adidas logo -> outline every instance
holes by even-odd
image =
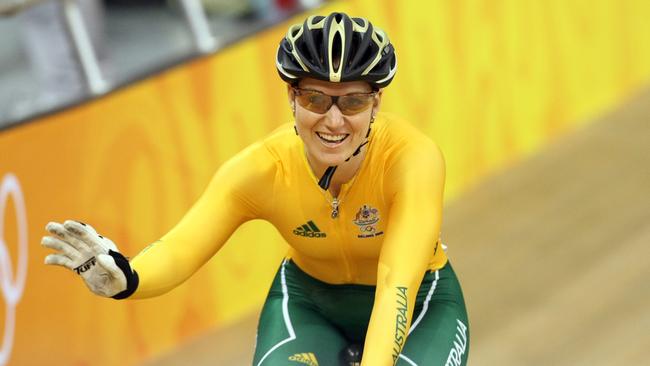
[[[288,358],[291,361],[299,362],[305,364],[309,366],[319,366],[318,362],[314,354],[310,352],[311,353],[302,353],[293,355]]]
[[[326,233],[320,231],[320,229],[316,226],[314,222],[310,220],[307,223],[300,226],[293,230],[293,232],[295,235],[313,238],[322,238],[326,237]]]

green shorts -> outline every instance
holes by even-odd
[[[330,366],[341,365],[340,353],[351,344],[363,344],[374,301],[375,287],[363,285],[334,285],[325,283],[306,274],[290,260],[285,260],[275,276],[260,317],[253,366]],[[438,365],[453,366],[466,365],[469,348],[469,328],[467,314],[461,288],[451,265],[447,263],[442,269],[426,273],[419,289],[412,323],[406,343],[396,365],[403,366],[426,365]]]

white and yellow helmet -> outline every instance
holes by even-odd
[[[397,64],[394,49],[384,31],[372,25],[369,21],[363,18],[352,18],[344,13],[333,13],[327,16],[311,16],[302,23],[292,25],[280,43],[276,59],[276,67],[282,79],[291,84],[295,84],[304,77],[308,77],[331,82],[366,81],[375,89],[383,88],[391,82],[396,72]]]

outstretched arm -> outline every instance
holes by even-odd
[[[99,245],[106,239],[92,231],[85,237],[81,234],[75,235],[73,226],[75,222],[69,221],[64,225],[54,223],[48,224],[48,230],[53,235],[43,238],[43,245],[59,252],[48,256],[47,264],[61,265],[80,274],[95,293],[104,296],[114,297],[116,291],[130,283],[126,296],[116,297],[144,298],[160,295],[181,284],[195,272],[222,247],[239,225],[246,221],[260,216],[272,195],[266,191],[273,186],[275,164],[265,147],[260,143],[248,148],[224,164],[216,173],[201,197],[176,226],[159,240],[149,246],[129,262],[116,260],[116,264],[106,267],[102,264],[111,264],[110,257],[101,257],[110,252]],[[94,284],[103,283],[102,288],[90,285],[87,278],[102,278]],[[115,272],[118,267],[124,272],[124,277]],[[119,254],[114,244],[111,252]],[[135,276],[136,284],[130,276]]]

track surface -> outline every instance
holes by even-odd
[[[558,140],[539,154],[487,179],[446,207],[443,237],[450,248],[448,253],[463,285],[470,317],[471,340],[470,365],[553,365],[557,366],[604,365],[646,365],[650,356],[648,337],[650,326],[650,132],[650,90],[628,102],[618,110],[589,125],[584,129]],[[256,315],[227,329],[205,335],[148,364],[152,366],[183,365],[250,365],[255,335]]]

